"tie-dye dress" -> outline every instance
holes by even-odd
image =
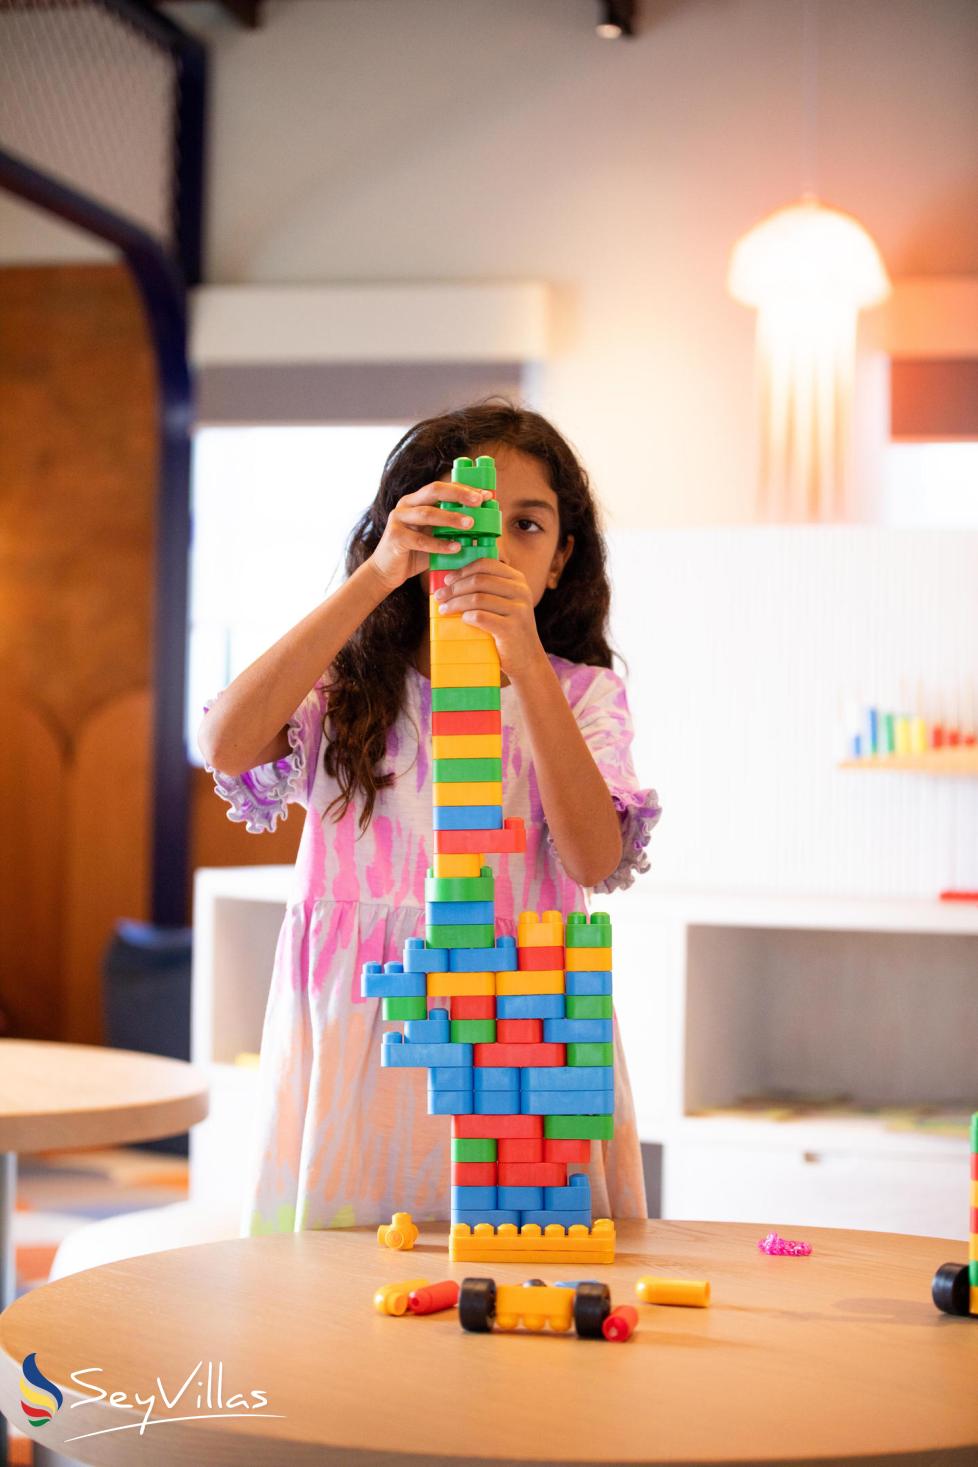
[[[450,1213],[450,1120],[426,1114],[427,1071],[381,1068],[381,1004],[360,999],[362,964],[400,960],[406,938],[425,934],[425,876],[433,858],[430,741],[431,689],[429,680],[409,666],[404,707],[388,738],[387,758],[397,780],[378,792],[372,820],[359,838],[355,805],[338,822],[323,813],[338,791],[323,760],[324,676],[289,721],[290,756],[235,777],[214,773],[218,792],[231,806],[227,817],[255,833],[273,829],[292,801],[308,810],[273,969],[261,1045],[258,1116],[242,1231],[246,1234],[380,1223],[402,1209],[423,1220],[448,1220]],[[544,818],[517,695],[509,684],[501,689],[504,815],[524,818],[526,854],[486,857],[494,867],[496,935],[513,934],[519,911],[588,910],[583,889],[565,875]],[[623,853],[619,866],[594,892],[626,887],[649,865],[644,850],[660,812],[656,792],[638,786],[631,756],[632,726],[623,682],[613,671],[549,658],[592,754],[607,783],[622,821]],[[630,1086],[616,1020],[615,1027],[615,1133],[612,1142],[592,1142],[590,1168],[594,1216],[646,1217],[641,1159]]]

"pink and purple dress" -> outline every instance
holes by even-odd
[[[406,938],[425,935],[425,874],[433,863],[430,741],[431,683],[411,665],[407,674],[404,706],[387,739],[387,765],[398,777],[378,793],[371,822],[359,838],[355,803],[338,823],[324,813],[338,789],[323,767],[323,720],[327,710],[324,676],[289,721],[290,756],[235,777],[215,773],[216,790],[231,806],[227,817],[256,833],[273,829],[291,801],[306,807],[307,815],[274,964],[261,1044],[258,1117],[242,1232],[248,1234],[383,1223],[400,1209],[423,1221],[450,1219],[450,1120],[427,1114],[425,1072],[381,1068],[381,1005],[360,998],[362,964],[400,960]],[[514,935],[521,910],[588,910],[584,891],[565,875],[545,822],[517,694],[509,684],[501,688],[504,814],[522,817],[526,831],[525,855],[487,857],[495,868],[496,935]],[[626,887],[649,866],[644,849],[661,812],[655,791],[639,788],[631,758],[632,726],[623,682],[613,671],[549,657],[621,817],[623,844],[621,864],[594,892]],[[612,1142],[593,1142],[589,1169],[594,1216],[647,1216],[640,1151],[629,1079],[615,1021],[615,1134]]]

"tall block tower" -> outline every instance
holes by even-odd
[[[457,553],[431,555],[430,617],[434,864],[426,876],[425,936],[407,940],[402,962],[364,965],[363,996],[382,1000],[384,1019],[403,1023],[403,1029],[383,1034],[382,1065],[428,1069],[428,1112],[452,1116],[452,1225],[450,1251],[453,1259],[610,1262],[614,1255],[614,1224],[606,1218],[593,1223],[588,1168],[591,1142],[612,1137],[614,1107],[611,924],[605,913],[522,912],[514,936],[496,936],[493,871],[484,856],[525,851],[523,821],[504,817],[499,657],[491,635],[440,609],[433,596],[447,573],[480,558],[497,558],[502,516],[494,496],[478,508],[464,507],[475,521],[468,535],[437,526],[435,536],[461,542]],[[495,464],[490,457],[456,459],[452,481],[495,491]]]

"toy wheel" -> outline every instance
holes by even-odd
[[[458,1302],[459,1318],[462,1328],[471,1332],[488,1332],[492,1330],[496,1304],[496,1290],[495,1281],[490,1278],[469,1278],[462,1281]]]
[[[937,1308],[949,1314],[967,1317],[970,1313],[970,1293],[969,1268],[967,1264],[947,1263],[939,1268],[932,1281],[932,1299]]]
[[[584,1338],[603,1338],[602,1326],[611,1309],[611,1299],[608,1285],[598,1282],[584,1282],[577,1286],[574,1303],[574,1323],[578,1336]]]

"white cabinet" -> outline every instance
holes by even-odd
[[[919,901],[735,897],[631,892],[594,900],[613,914],[617,1005],[643,1139],[663,1145],[662,1210],[664,1217],[769,1221],[771,1226],[823,1225],[967,1237],[969,1148],[965,1139],[888,1129],[882,1120],[855,1116],[789,1121],[695,1115],[695,1111],[732,1105],[742,1097],[788,1091],[849,1097],[852,1108],[931,1103],[978,1109],[978,907]]]

